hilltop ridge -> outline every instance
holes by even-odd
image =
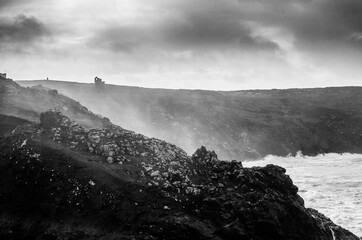
[[[93,84],[75,83],[56,81],[21,81],[22,86],[32,86],[41,84],[45,87],[58,90],[59,92],[75,99],[92,110],[108,117],[115,123],[128,129],[135,130],[144,134],[167,140],[183,148],[190,154],[199,146],[203,145],[215,150],[221,159],[238,160],[258,159],[270,154],[281,156],[294,155],[299,151],[306,155],[313,155],[332,152],[341,153],[345,152],[362,153],[362,87],[339,87],[331,88],[271,90],[216,91],[152,89],[112,85],[105,85],[102,91],[97,91]]]

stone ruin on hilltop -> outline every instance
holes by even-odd
[[[103,82],[101,78],[95,77],[94,79],[94,83],[96,88],[99,89],[103,88],[105,84],[104,80]]]

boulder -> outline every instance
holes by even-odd
[[[114,161],[113,157],[108,157],[107,160],[108,163],[114,163]]]
[[[205,163],[212,163],[218,161],[218,159],[217,154],[213,151],[208,151],[205,146],[201,146],[200,148],[196,150],[196,151],[192,156],[192,160],[196,162]]]
[[[60,112],[54,111],[47,111],[43,113],[41,113],[40,118],[40,122],[42,127],[46,129],[56,128],[59,127],[61,120],[61,116]]]
[[[88,138],[91,142],[95,143],[99,143],[101,139],[100,140],[100,135],[96,132],[89,132],[88,134]]]

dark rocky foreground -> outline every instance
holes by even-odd
[[[47,111],[41,115],[41,124],[33,123],[19,126],[10,134],[0,138],[0,239],[216,239],[281,240],[294,239],[307,240],[359,239],[350,232],[336,225],[326,217],[312,209],[306,209],[296,187],[283,168],[272,165],[264,167],[244,168],[240,162],[227,162],[218,160],[216,154],[201,147],[190,157],[181,149],[166,142],[129,131],[110,123],[103,129],[91,129],[72,121],[67,117],[56,111]]]

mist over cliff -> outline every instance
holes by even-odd
[[[338,152],[345,152],[362,153],[362,88],[354,87],[277,90],[219,91],[154,89],[111,85],[106,84],[103,88],[97,89],[94,84],[88,84],[59,81],[21,81],[22,86],[34,86],[40,84],[44,87],[57,90],[61,93],[74,99],[93,111],[109,117],[111,121],[132,130],[138,131],[144,134],[164,139],[180,146],[190,154],[197,146],[204,145],[214,149],[221,159],[236,160],[258,159],[270,154],[281,156],[293,155],[300,151],[306,155],[315,155],[321,153]]]

